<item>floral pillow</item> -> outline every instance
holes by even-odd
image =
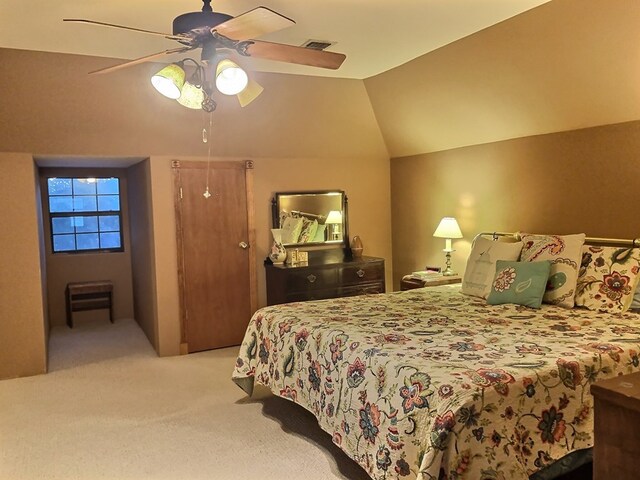
[[[486,299],[491,291],[491,286],[496,269],[496,260],[502,260],[517,261],[519,257],[522,246],[522,242],[510,243],[495,241],[482,237],[478,237],[474,243],[467,262],[461,289],[462,293]]]
[[[630,308],[640,276],[640,253],[639,249],[612,247],[606,247],[584,246],[575,300],[576,305],[585,307],[591,310],[596,310],[614,313],[624,312]]]
[[[581,262],[582,248],[585,238],[585,234],[563,235],[565,236],[521,234],[521,238],[524,243],[520,259],[529,262],[544,260],[551,260],[551,270],[544,297],[543,302],[557,305],[566,308],[573,308],[579,269]]]
[[[496,273],[494,277],[490,292],[487,298],[487,303],[492,305],[510,303],[536,308],[540,308],[550,272],[551,261],[521,262],[497,260],[496,265]]]

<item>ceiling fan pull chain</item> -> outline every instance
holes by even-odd
[[[212,195],[209,190],[209,176],[210,172],[211,150],[211,142],[209,142],[210,137],[212,128],[212,122],[213,112],[209,112],[209,126],[208,130],[203,128],[203,142],[208,144],[207,153],[207,163],[206,182],[206,186],[205,191],[203,195],[205,199],[209,199]]]

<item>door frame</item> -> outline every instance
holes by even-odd
[[[180,345],[179,350],[181,355],[188,354],[187,329],[185,290],[184,247],[181,202],[182,195],[180,177],[180,168],[203,169],[209,168],[213,171],[217,168],[245,168],[245,190],[247,210],[247,222],[249,266],[249,301],[252,314],[257,310],[257,278],[256,255],[256,240],[254,202],[254,185],[253,180],[254,164],[253,160],[235,161],[200,161],[190,161],[172,160],[171,164],[173,177],[174,191],[174,204],[176,223],[177,257],[179,298],[180,326]]]

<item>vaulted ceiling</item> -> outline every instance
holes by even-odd
[[[544,3],[549,0],[406,0],[399,2],[384,0],[307,0],[296,2],[285,0],[270,0],[263,5],[297,21],[295,26],[259,38],[266,40],[300,46],[309,39],[336,42],[328,50],[347,54],[347,60],[338,71],[334,71],[270,61],[257,61],[250,66],[256,70],[362,79],[386,71],[440,47]],[[89,25],[63,23],[62,18],[82,18],[163,32],[171,33],[173,18],[183,13],[201,10],[203,4],[198,0],[114,0],[95,2],[83,0],[66,0],[62,2],[47,0],[23,1],[0,0],[0,17],[2,21],[0,32],[0,47],[129,59],[136,58],[177,46],[170,40],[134,32]],[[259,5],[255,0],[213,0],[213,10],[236,16]]]

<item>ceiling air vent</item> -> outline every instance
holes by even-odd
[[[324,50],[335,43],[335,42],[316,40],[309,40],[302,44],[302,47],[317,50]]]

